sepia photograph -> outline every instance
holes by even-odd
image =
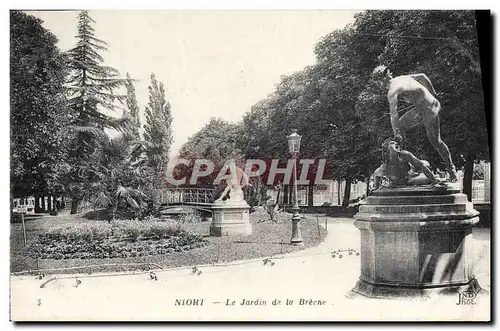
[[[136,9],[24,10],[9,9],[10,204],[10,277],[10,322],[100,321],[219,322],[491,322],[492,283],[492,214],[491,101],[491,14],[489,10],[277,10]]]

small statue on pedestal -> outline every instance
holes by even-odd
[[[249,185],[249,179],[247,175],[244,170],[237,166],[234,167],[236,174],[231,173],[231,177],[226,180],[226,186],[224,190],[220,196],[214,203],[231,202],[240,202],[244,201],[244,194],[242,188],[245,186]],[[227,198],[224,200],[222,199]]]

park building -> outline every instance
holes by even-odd
[[[326,185],[315,185],[313,186],[299,185],[297,192],[298,205],[304,207],[309,205],[309,199],[312,198],[312,206],[337,206],[342,205],[343,196],[345,195],[346,181],[336,181],[332,180]],[[267,195],[271,197],[271,201],[275,203],[277,198],[280,205],[287,205],[292,203],[292,189],[285,185],[283,191],[278,193],[278,189],[269,189]],[[367,186],[365,182],[358,182],[351,185],[350,200],[352,203],[356,203],[366,197]],[[314,192],[310,193],[311,187]]]

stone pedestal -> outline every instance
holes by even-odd
[[[478,291],[480,288],[473,276],[471,262],[469,257],[472,227],[479,221],[479,214],[456,185],[455,185],[441,188],[430,186],[395,188],[382,188],[372,193],[356,214],[354,223],[361,233],[361,274],[358,282],[352,292],[374,298],[426,296],[433,294],[455,293],[467,290]]]
[[[249,205],[244,201],[233,201],[230,200],[216,203],[212,206],[212,222],[210,228],[210,235],[215,236],[250,235],[252,232],[252,227],[249,220]]]

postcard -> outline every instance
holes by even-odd
[[[10,10],[10,321],[239,321],[418,322],[422,321],[491,322],[491,147],[488,124],[492,113],[488,83],[488,34],[491,28],[489,11],[449,10]]]

